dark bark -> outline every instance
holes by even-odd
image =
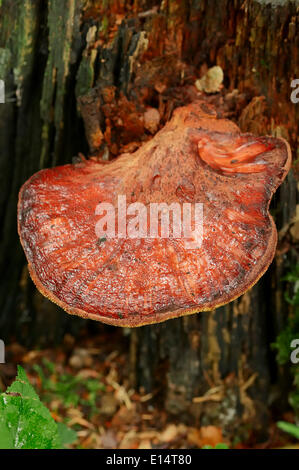
[[[75,39],[80,39],[79,30],[75,23],[69,26],[72,21],[70,6],[75,2],[59,2],[52,1],[48,3],[38,0],[30,1],[2,1],[0,17],[0,75],[6,85],[6,104],[0,106],[0,156],[2,193],[0,197],[1,237],[0,262],[2,276],[0,290],[0,327],[1,337],[6,338],[12,333],[22,342],[51,341],[60,339],[68,326],[71,330],[78,326],[79,320],[71,321],[59,313],[57,309],[35,292],[25,267],[25,259],[18,238],[16,228],[16,211],[18,191],[27,178],[42,167],[61,162],[68,162],[79,150],[84,150],[84,138],[78,137],[83,135],[83,127],[76,115],[76,102],[73,90],[76,65],[81,50]],[[49,75],[55,71],[56,80],[49,81]],[[67,56],[68,48],[72,57]]]
[[[0,106],[0,160],[1,188],[0,201],[1,235],[0,261],[2,277],[0,288],[0,337],[5,338],[14,333],[20,341],[49,343],[60,340],[66,331],[76,332],[85,321],[69,317],[37,293],[29,279],[16,231],[16,213],[17,195],[21,184],[40,168],[70,161],[78,152],[89,153],[82,120],[76,103],[79,99],[91,153],[99,151],[93,136],[105,130],[98,105],[106,87],[113,86],[138,105],[143,88],[149,90],[146,104],[157,105],[158,96],[153,85],[165,75],[171,101],[164,103],[171,114],[172,90],[182,82],[181,62],[185,71],[199,74],[201,66],[219,64],[224,69],[226,89],[236,88],[250,96],[266,96],[264,108],[250,104],[242,114],[239,123],[242,130],[285,136],[296,148],[299,122],[299,107],[290,102],[290,81],[299,76],[297,2],[274,2],[277,6],[261,1],[221,0],[207,0],[165,1],[162,8],[159,1],[109,2],[74,0],[2,0],[0,19],[0,77],[6,81],[7,103]],[[132,381],[150,391],[158,391],[162,402],[171,413],[199,419],[204,423],[221,424],[227,430],[254,428],[264,430],[267,422],[267,412],[272,383],[279,384],[281,377],[275,369],[270,343],[284,324],[287,308],[283,296],[281,277],[296,257],[293,249],[285,249],[288,240],[288,229],[296,207],[296,184],[291,174],[271,205],[281,234],[277,258],[270,270],[253,289],[238,300],[215,311],[132,331]],[[111,14],[117,12],[128,15],[115,29],[113,38],[108,36]],[[101,31],[102,41],[95,43],[95,33]],[[93,114],[97,119],[88,119]]]

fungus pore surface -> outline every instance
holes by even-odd
[[[214,109],[201,102],[196,102],[175,111],[172,119],[148,142],[132,154],[124,154],[109,162],[100,162],[93,159],[41,171],[30,178],[20,190],[18,210],[18,229],[33,281],[42,293],[69,313],[115,325],[132,327],[159,322],[179,316],[212,309],[229,302],[244,293],[262,276],[273,259],[277,240],[277,231],[269,210],[271,197],[290,169],[290,148],[283,139],[242,134],[233,122],[218,118]],[[119,196],[126,197],[126,204],[142,203],[149,213],[152,203],[187,204],[193,209],[191,219],[195,221],[195,204],[203,204],[202,240],[173,236],[174,220],[170,215],[169,236],[163,238],[160,226],[157,237],[132,238],[126,234],[118,237],[121,224],[123,232],[132,221],[132,215],[118,222]],[[115,207],[116,237],[99,237],[96,228],[105,214],[96,209],[100,203],[110,203]],[[158,223],[163,219],[160,212]]]

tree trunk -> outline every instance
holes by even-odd
[[[266,436],[270,405],[274,403],[282,410],[286,405],[285,385],[283,385],[284,372],[276,370],[275,359],[270,346],[284,323],[288,310],[284,297],[282,278],[286,270],[298,260],[298,255],[289,243],[287,232],[296,209],[296,185],[294,177],[291,173],[271,205],[279,231],[280,237],[276,258],[270,269],[257,285],[239,299],[214,311],[176,320],[159,325],[145,327],[134,333],[133,365],[136,369],[136,383],[143,386],[146,390],[160,392],[164,405],[168,411],[177,416],[200,420],[201,424],[216,424],[229,433],[247,436],[250,429],[256,431],[261,438]],[[250,89],[258,96],[264,95],[267,101],[253,100],[242,113],[238,123],[242,130],[285,137],[296,149],[298,130],[298,108],[290,101],[290,81],[299,75],[298,52],[298,18],[295,4],[287,2],[277,7],[266,2],[226,2],[217,10],[215,2],[198,2],[198,8],[190,16],[189,30],[194,41],[189,41],[188,46],[197,67],[206,61],[210,65],[217,63],[223,68],[229,90],[236,88],[244,92]]]
[[[124,146],[130,143],[128,128],[122,132],[123,142],[119,142],[113,126],[115,121],[105,119],[101,109],[113,87],[116,111],[121,104],[119,100],[123,93],[133,107],[142,105],[158,107],[169,117],[174,107],[184,103],[184,92],[176,93],[190,83],[190,77],[199,77],[205,68],[217,64],[223,68],[227,91],[237,89],[244,95],[247,106],[236,117],[241,130],[286,137],[296,149],[299,120],[299,108],[290,101],[290,81],[299,76],[297,2],[249,0],[222,0],[219,9],[219,0],[117,1],[79,0],[2,0],[0,10],[0,78],[6,83],[6,104],[0,104],[0,169],[2,191],[0,196],[1,238],[0,259],[2,278],[0,289],[0,335],[3,339],[14,333],[20,341],[45,342],[59,341],[66,331],[76,332],[85,321],[64,315],[53,305],[36,292],[29,279],[16,231],[16,214],[17,195],[21,184],[36,171],[44,167],[69,162],[80,152],[114,156]],[[150,392],[159,393],[162,404],[172,413],[205,423],[221,425],[227,430],[254,428],[263,432],[266,428],[271,386],[280,383],[280,375],[275,369],[270,344],[283,325],[287,310],[283,295],[281,276],[296,257],[289,238],[288,229],[296,208],[296,184],[291,174],[275,198],[272,207],[281,235],[276,259],[271,268],[255,287],[239,299],[217,310],[131,331],[131,354],[132,382]]]

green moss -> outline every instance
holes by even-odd
[[[0,21],[0,43],[6,46],[0,50],[0,77],[5,79],[7,73],[13,68],[14,79],[17,89],[16,93],[19,105],[22,99],[23,83],[31,72],[34,58],[33,52],[36,40],[36,35],[38,28],[38,8],[36,3],[29,0],[19,0],[15,2],[15,13],[13,16],[4,14]],[[1,2],[2,8],[8,8],[8,1]]]
[[[88,93],[94,84],[94,80],[95,76],[94,71],[94,63],[96,58],[97,52],[96,50],[93,50],[91,54],[87,56],[83,56],[77,75],[76,92],[76,97],[82,96]]]
[[[41,116],[44,122],[40,167],[42,168],[47,164],[47,160],[49,153],[49,138],[50,126],[53,125],[55,129],[55,139],[54,160],[57,159],[57,150],[63,129],[64,103],[67,87],[67,83],[70,72],[70,67],[73,62],[73,45],[74,39],[79,33],[79,23],[78,19],[81,5],[81,0],[70,0],[63,2],[60,0],[49,0],[48,5],[49,50],[48,60],[44,77],[41,104]],[[54,166],[57,162],[53,161]]]
[[[290,346],[292,341],[299,338],[299,263],[282,279],[290,284],[290,292],[285,292],[285,298],[290,306],[290,311],[285,328],[279,335],[273,346],[277,351],[277,360],[280,365],[290,364],[290,358],[291,350]],[[298,365],[290,365],[290,371],[293,377],[293,389],[289,397],[289,401],[299,418],[299,370]]]

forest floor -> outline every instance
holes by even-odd
[[[133,390],[129,384],[129,347],[121,329],[104,328],[94,335],[85,332],[78,341],[69,335],[65,336],[63,344],[50,349],[29,350],[14,342],[6,347],[6,365],[0,365],[0,392],[5,391],[6,387],[11,384],[16,375],[18,364],[23,366],[32,384],[43,402],[49,409],[54,419],[65,424],[76,432],[78,438],[70,447],[88,449],[171,449],[207,448],[226,443],[229,448],[264,448],[295,447],[290,438],[279,430],[274,422],[270,425],[268,442],[256,444],[253,434],[246,442],[240,442],[236,436],[235,442],[228,442],[221,429],[214,426],[187,425],[175,417],[168,415],[160,405],[161,390],[156,390],[148,395],[142,390]],[[282,416],[281,419],[289,419],[289,416]]]

